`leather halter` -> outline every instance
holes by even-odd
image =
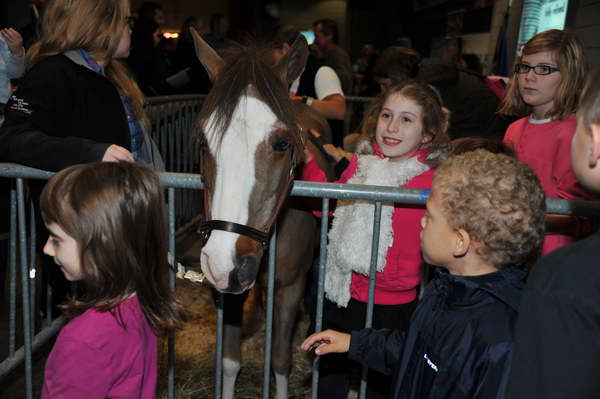
[[[219,230],[238,234],[249,238],[260,243],[263,248],[268,247],[270,233],[272,226],[277,218],[281,209],[291,190],[294,176],[294,171],[298,161],[297,156],[294,150],[294,146],[290,147],[291,152],[290,159],[291,164],[286,183],[282,192],[277,201],[275,210],[263,229],[261,230],[248,226],[229,221],[219,220],[210,220],[210,210],[208,206],[210,203],[210,194],[207,188],[203,189],[204,195],[204,208],[205,222],[201,224],[198,230],[203,240],[207,241],[211,234],[212,230]],[[299,138],[303,149],[306,143],[302,127],[298,124],[299,134]],[[206,151],[206,143],[201,144],[201,152]]]

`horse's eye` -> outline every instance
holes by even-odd
[[[284,139],[281,139],[279,140],[273,144],[273,150],[276,151],[281,152],[286,151],[289,147],[289,143],[288,141]]]

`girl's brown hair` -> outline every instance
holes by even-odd
[[[131,295],[136,294],[144,314],[155,331],[179,326],[183,319],[182,309],[168,285],[168,270],[164,197],[157,176],[149,170],[131,163],[92,163],[72,166],[60,172],[51,179],[42,192],[40,203],[43,219],[46,224],[55,223],[78,243],[82,277],[87,292],[80,298],[69,299],[62,307],[68,316],[74,317],[93,307],[102,312],[111,311]]]
[[[143,95],[127,68],[119,61],[113,58],[118,46],[123,30],[129,28],[126,22],[130,14],[130,5],[129,0],[50,0],[46,6],[43,14],[41,26],[42,30],[40,40],[31,47],[27,53],[27,67],[30,68],[44,59],[70,50],[83,49],[89,53],[95,60],[104,63],[104,74],[115,86],[120,93],[129,97],[137,117],[148,126],[148,120],[143,109]]]
[[[417,80],[407,80],[393,85],[376,97],[370,105],[365,114],[360,130],[363,135],[367,135],[370,139],[374,139],[376,134],[376,129],[381,111],[387,99],[392,95],[399,94],[416,102],[423,110],[422,115],[423,135],[431,137],[431,143],[435,145],[449,144],[450,140],[447,131],[449,124],[449,111],[443,107],[443,102],[439,93],[434,87],[423,81]]]
[[[523,48],[522,55],[517,58],[515,64],[521,63],[523,55],[529,55],[547,51],[553,51],[562,79],[555,92],[553,106],[546,114],[546,118],[557,119],[563,119],[577,111],[579,97],[584,85],[586,70],[586,61],[582,43],[575,33],[569,30],[560,30],[554,29],[539,33],[529,40]],[[499,114],[513,115],[522,117],[532,113],[532,108],[524,102],[519,91],[518,74],[513,72],[508,89],[499,109]]]

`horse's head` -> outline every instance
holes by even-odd
[[[297,125],[292,104],[286,86],[297,78],[304,68],[308,52],[306,41],[302,38],[296,41],[289,52],[274,68],[264,60],[266,49],[242,47],[224,61],[193,31],[197,55],[213,81],[213,87],[205,101],[197,125],[203,140],[202,169],[204,184],[204,203],[207,222],[202,227],[209,237],[201,252],[201,267],[206,276],[220,292],[240,293],[252,286],[255,281],[269,231],[288,192],[297,158],[302,157],[303,136]]]

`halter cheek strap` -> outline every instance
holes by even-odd
[[[208,204],[210,204],[210,194],[206,188],[204,190],[204,212],[206,222],[202,223],[198,230],[202,239],[206,241],[210,236],[211,230],[217,230],[240,234],[260,243],[264,249],[267,247],[272,226],[278,216],[281,209],[291,190],[294,176],[294,171],[296,164],[295,154],[292,148],[290,169],[284,190],[277,200],[275,209],[271,217],[266,224],[264,232],[249,226],[240,224],[234,222],[219,220],[211,220]]]

